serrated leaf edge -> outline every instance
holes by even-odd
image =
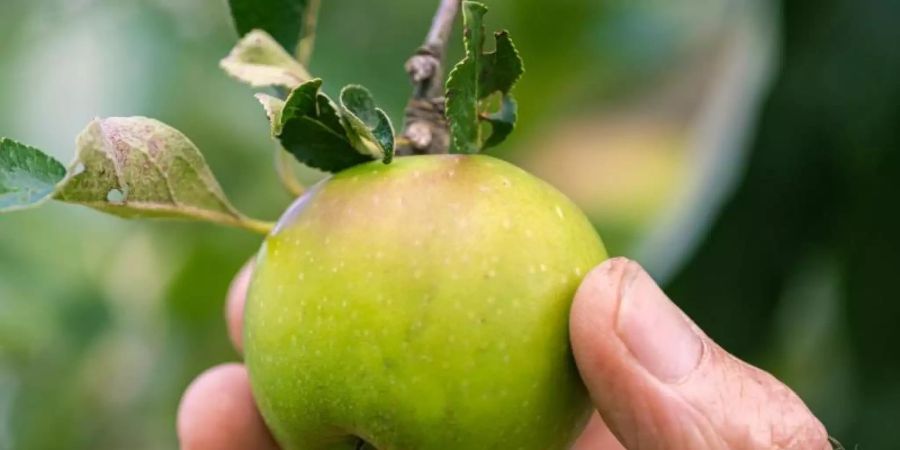
[[[283,125],[282,120],[282,114],[285,103],[285,101],[279,98],[263,93],[258,93],[253,96],[262,104],[270,124],[270,130],[272,137],[276,137],[280,134]]]
[[[516,77],[510,82],[510,88],[506,90],[500,90],[503,94],[508,95],[517,82],[521,79],[525,72],[524,63],[519,51],[514,42],[511,38],[508,30],[503,29],[499,31],[494,32],[495,44],[495,50],[491,52],[482,54],[482,56],[496,55],[499,51],[499,44],[502,38],[508,43],[518,63],[518,69]],[[480,98],[485,98],[494,92],[488,92]]]
[[[466,65],[474,64],[472,71],[475,75],[474,88],[476,99],[479,91],[478,77],[480,73],[480,61],[482,56],[483,42],[479,45],[471,42],[474,34],[470,18],[473,13],[478,15],[480,36],[484,36],[484,27],[481,21],[488,10],[484,4],[471,1],[464,1],[462,5],[464,29],[463,36],[465,55],[463,59],[457,63],[448,75],[445,93],[451,140],[450,145],[450,152],[471,154],[479,152],[480,131],[476,125],[476,131],[475,142],[460,143],[458,139],[458,131],[462,125],[448,116],[457,95],[450,87],[456,80]],[[473,119],[477,120],[479,111],[477,101],[471,109]]]
[[[524,64],[518,50],[510,36],[508,30],[494,31],[495,49],[487,53],[483,52],[485,36],[483,19],[488,7],[481,3],[472,1],[463,1],[465,57],[455,65],[448,76],[446,87],[446,113],[450,128],[451,143],[450,148],[451,153],[475,153],[500,144],[510,133],[499,136],[494,132],[485,137],[478,123],[487,121],[493,124],[511,103],[513,120],[510,124],[510,132],[514,129],[517,116],[517,105],[510,93],[515,84],[519,81],[524,73]],[[475,92],[474,117],[476,123],[461,124],[449,115],[454,109],[452,105],[458,95],[458,90],[451,87],[457,84],[456,79],[468,64],[472,64],[471,71],[474,75],[473,88]],[[488,58],[496,58],[507,45],[515,62],[514,77],[502,86],[491,86],[491,91],[483,92],[481,78],[486,67],[483,62]],[[500,111],[490,114],[484,108],[481,102],[495,92],[499,92],[504,96]],[[464,136],[460,128],[474,128],[474,142],[470,141],[473,136]],[[473,44],[472,39],[478,39],[474,36],[481,36],[482,42]],[[473,25],[473,16],[477,18],[477,25]],[[461,137],[465,137],[466,143],[459,142]],[[474,32],[475,26],[480,28]]]
[[[5,143],[9,143],[35,151],[47,158],[51,162],[56,164],[65,172],[62,178],[54,184],[54,189],[50,192],[42,197],[38,200],[27,204],[15,205],[0,208],[0,214],[9,212],[22,211],[38,207],[51,200],[52,200],[59,187],[68,175],[68,171],[65,166],[59,160],[35,147],[23,143],[14,139],[6,137],[0,137],[0,149]]]

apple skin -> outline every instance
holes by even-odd
[[[484,155],[403,156],[387,166],[375,161],[343,171],[314,187],[289,209],[260,251],[245,311],[245,354],[255,398],[265,419],[284,450],[352,450],[363,447],[384,450],[543,450],[567,448],[584,426],[592,407],[575,365],[568,340],[568,314],[573,295],[585,273],[606,258],[605,248],[591,224],[573,203],[549,185],[512,165]]]

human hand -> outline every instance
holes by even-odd
[[[587,276],[577,293],[571,310],[570,333],[575,359],[597,411],[588,428],[576,444],[575,450],[650,449],[670,450],[731,449],[824,450],[832,448],[824,427],[793,391],[769,374],[732,356],[707,337],[662,291],[638,263],[622,258],[615,258],[605,262]]]
[[[571,310],[570,327],[573,351],[583,379],[597,409],[588,426],[575,445],[575,450],[599,450],[792,449],[826,450],[831,448],[824,427],[794,393],[772,376],[733,357],[705,336],[666,296],[639,265],[622,257],[605,262],[587,276],[577,293]],[[182,399],[176,424],[182,450],[274,450],[278,449],[253,402],[247,371],[241,364],[225,364],[207,370],[192,383]],[[226,313],[229,334],[236,349],[241,350],[243,305],[252,268],[248,265],[238,274],[229,291]]]

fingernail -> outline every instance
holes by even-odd
[[[698,364],[702,355],[702,341],[685,315],[668,298],[646,272],[634,263],[625,276],[627,284],[622,291],[616,325],[618,335],[641,365],[661,381],[671,383],[684,379]]]

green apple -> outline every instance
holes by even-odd
[[[581,430],[592,408],[571,354],[568,338],[568,313],[574,293],[585,273],[607,257],[599,236],[578,208],[561,193],[517,167],[487,156],[442,155],[401,157],[388,166],[375,162],[354,167],[321,182],[289,209],[261,249],[245,312],[245,350],[254,394],[264,418],[285,450],[351,450],[364,447],[386,450],[566,449]]]

